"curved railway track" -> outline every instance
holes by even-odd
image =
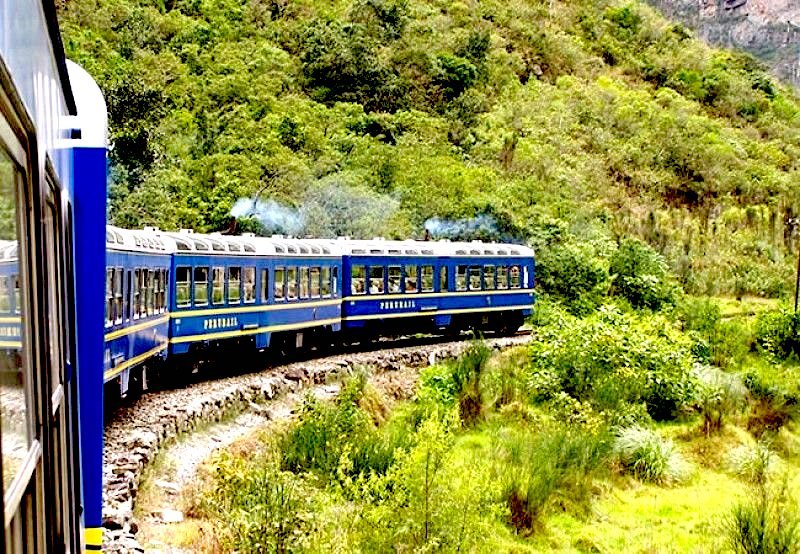
[[[216,422],[230,415],[251,409],[263,410],[262,405],[292,392],[299,392],[307,386],[336,380],[351,373],[356,367],[373,367],[379,372],[393,371],[406,367],[424,367],[442,360],[458,356],[469,344],[469,340],[455,340],[439,337],[403,337],[370,344],[344,347],[330,355],[282,361],[280,365],[256,371],[257,359],[242,365],[234,375],[230,374],[230,362],[217,361],[201,373],[193,374],[189,385],[149,392],[136,400],[113,410],[105,429],[104,471],[104,491],[103,495],[105,539],[103,550],[107,552],[134,552],[142,550],[135,538],[138,528],[133,513],[136,496],[144,470],[154,459],[162,448],[180,435],[191,431],[199,425]],[[487,338],[486,343],[498,350],[523,344],[528,340],[530,332],[522,331],[511,337]],[[228,376],[220,376],[227,364]]]

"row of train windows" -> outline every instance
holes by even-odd
[[[19,278],[18,275],[13,275],[9,276],[0,276],[0,313],[11,313],[12,311],[17,314],[21,313],[21,302]],[[12,294],[13,287],[13,296]]]
[[[137,268],[129,271],[119,267],[117,268],[107,268],[106,281],[106,305],[105,312],[106,326],[119,324],[125,321],[135,320],[145,317],[165,313],[167,308],[166,299],[166,293],[168,282],[168,274],[166,269]]]
[[[256,303],[256,267],[214,267],[210,268],[204,267],[178,267],[176,278],[176,307],[219,305],[227,304]],[[329,298],[337,293],[338,267],[279,267],[274,269],[274,297],[275,301],[315,298]],[[262,268],[259,290],[260,303],[268,303],[269,269]]]
[[[435,270],[433,265],[377,266],[353,265],[351,275],[351,292],[355,295],[371,294],[432,292],[434,291]],[[455,291],[475,290],[516,289],[522,286],[520,265],[507,266],[493,265],[475,266],[457,265],[455,276]],[[439,291],[448,291],[448,268],[443,266],[439,268]]]

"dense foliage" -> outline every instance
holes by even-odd
[[[111,220],[118,225],[219,230],[229,228],[231,208],[240,197],[275,201],[298,220],[303,233],[418,237],[429,218],[462,221],[485,217],[484,237],[518,237],[542,248],[569,244],[554,260],[579,261],[573,239],[638,237],[657,249],[689,291],[784,294],[792,270],[786,258],[794,246],[794,217],[797,213],[798,101],[747,56],[708,49],[681,26],[669,23],[641,3],[609,0],[451,2],[410,0],[299,0],[68,0],[60,14],[67,52],[98,80],[108,100],[112,142]],[[666,291],[641,290],[649,284],[617,282],[649,304]],[[593,287],[603,287],[602,268],[587,266],[577,277]],[[244,214],[243,228],[260,228]],[[347,207],[356,205],[357,217],[347,217]]]

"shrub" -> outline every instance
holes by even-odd
[[[744,376],[743,380],[752,398],[747,425],[747,429],[757,438],[768,432],[775,433],[788,422],[796,420],[800,414],[800,406],[796,394],[788,391],[783,387],[774,383],[767,378],[755,372],[750,372]]]
[[[800,548],[800,521],[795,503],[789,496],[785,481],[777,487],[764,483],[758,485],[752,500],[735,505],[725,523],[725,528],[729,545],[736,554],[787,554],[797,552]]]
[[[768,473],[773,470],[774,464],[774,455],[767,444],[763,442],[760,442],[753,447],[746,445],[741,445],[731,450],[728,455],[728,465],[733,472],[738,476],[751,483],[758,484],[764,484],[767,480]]]
[[[504,495],[509,511],[512,526],[519,532],[530,530],[549,505],[554,502],[567,503],[578,509],[585,509],[590,497],[593,478],[603,466],[607,458],[609,442],[603,433],[590,433],[578,427],[556,426],[545,430],[535,435],[525,432],[514,433],[501,445],[505,456],[504,464],[497,470],[504,480]]]
[[[635,308],[646,308],[657,310],[666,305],[675,304],[681,291],[674,277],[670,273],[666,262],[662,256],[646,244],[636,239],[625,239],[610,259],[610,271],[613,277],[612,293],[627,299]]]
[[[613,445],[614,452],[624,468],[640,480],[661,484],[671,484],[680,482],[686,479],[690,473],[690,467],[688,463],[674,446],[671,441],[663,439],[653,431],[637,426],[620,430]]]
[[[800,335],[798,335],[798,326],[800,318],[788,310],[765,312],[759,315],[756,321],[756,342],[762,349],[778,359],[785,359],[800,356]]]
[[[710,366],[696,365],[694,371],[698,385],[696,390],[697,394],[697,403],[698,409],[703,419],[703,432],[708,436],[721,430],[724,423],[724,418],[742,409],[746,402],[747,390],[741,380],[737,376],[729,374]]]
[[[571,312],[578,315],[588,313],[600,304],[608,289],[609,283],[609,275],[608,264],[598,256],[592,245],[569,242],[545,246],[537,251],[536,266],[537,284],[540,290],[562,300]]]

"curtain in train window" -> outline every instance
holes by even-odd
[[[320,298],[320,267],[312,267],[310,270],[310,290],[312,298]]]
[[[31,443],[27,401],[25,392],[29,372],[26,352],[24,348],[27,308],[20,293],[19,233],[17,223],[17,213],[25,207],[18,205],[18,191],[25,177],[20,168],[0,144],[0,273],[3,277],[5,285],[3,294],[10,300],[13,295],[14,314],[4,318],[0,324],[0,374],[3,378],[0,397],[2,449],[2,475],[4,492],[8,491],[15,478],[22,469]]]
[[[256,299],[256,291],[255,287],[256,273],[255,267],[245,267],[243,270],[243,298],[245,303],[253,303]]]

